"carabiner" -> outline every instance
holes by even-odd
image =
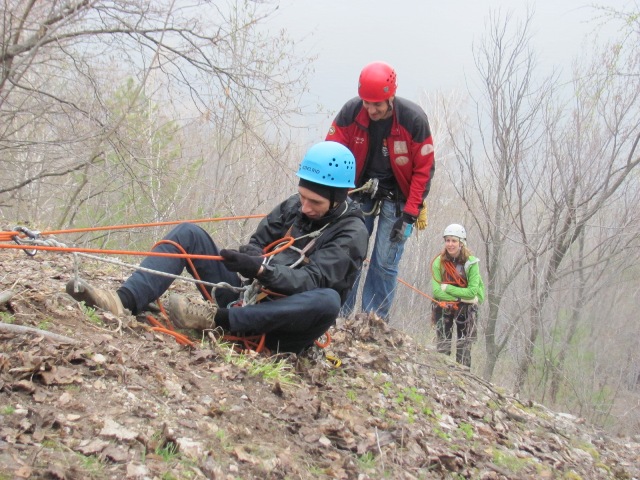
[[[38,239],[40,236],[40,231],[33,231],[27,228],[28,227],[19,226],[14,228],[14,230],[22,233],[26,235],[29,239],[34,240]],[[34,242],[27,242],[22,240],[18,235],[14,235],[12,238],[16,244],[21,245],[25,245]],[[24,252],[29,256],[35,256],[38,250],[26,250],[25,248]]]

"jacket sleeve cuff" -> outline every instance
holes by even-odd
[[[267,286],[272,283],[274,275],[274,268],[271,266],[264,264],[261,266],[263,267],[263,271],[256,277],[260,282]]]
[[[404,213],[413,217],[417,217],[419,214],[419,209],[420,208],[416,207],[415,208],[407,204],[405,204],[405,206],[403,210]]]

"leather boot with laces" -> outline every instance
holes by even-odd
[[[165,307],[169,316],[175,327],[182,329],[195,329],[199,330],[212,329],[216,327],[214,320],[218,307],[215,303],[199,301],[173,293],[171,293],[165,303]]]
[[[103,310],[118,316],[129,315],[130,313],[123,305],[119,297],[115,291],[106,290],[93,287],[85,281],[80,279],[77,280],[73,279],[66,284],[66,293],[79,302],[84,302],[86,306]]]

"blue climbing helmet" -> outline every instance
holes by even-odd
[[[355,176],[356,168],[354,155],[347,147],[337,142],[329,141],[323,141],[312,146],[307,152],[303,160],[297,173],[298,177],[305,180],[322,185],[335,188],[355,188]]]

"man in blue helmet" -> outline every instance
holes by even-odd
[[[297,174],[299,178],[298,192],[280,204],[262,220],[248,243],[236,249],[219,249],[207,232],[194,224],[186,223],[178,225],[164,238],[180,245],[190,255],[222,255],[222,261],[192,259],[193,265],[201,280],[211,283],[225,282],[238,288],[245,283],[238,274],[249,280],[255,279],[275,296],[259,303],[240,307],[226,308],[238,298],[238,294],[228,289],[216,288],[214,295],[216,302],[200,302],[172,293],[164,303],[175,327],[204,330],[219,327],[227,331],[244,334],[266,334],[266,346],[273,351],[299,352],[307,348],[333,325],[367,253],[368,234],[361,211],[347,196],[348,190],[354,187],[355,159],[350,150],[337,142],[325,141],[312,146],[305,155]],[[153,274],[147,270],[179,275],[185,268],[191,269],[183,258],[149,256],[140,264],[146,270],[138,270],[116,291],[98,289],[81,280],[69,280],[66,292],[77,300],[119,315],[129,312],[137,314],[143,311],[169,288],[174,278]],[[266,259],[263,255],[263,248],[289,235],[295,239],[291,247]],[[158,252],[181,253],[171,243],[161,243],[153,249]]]

